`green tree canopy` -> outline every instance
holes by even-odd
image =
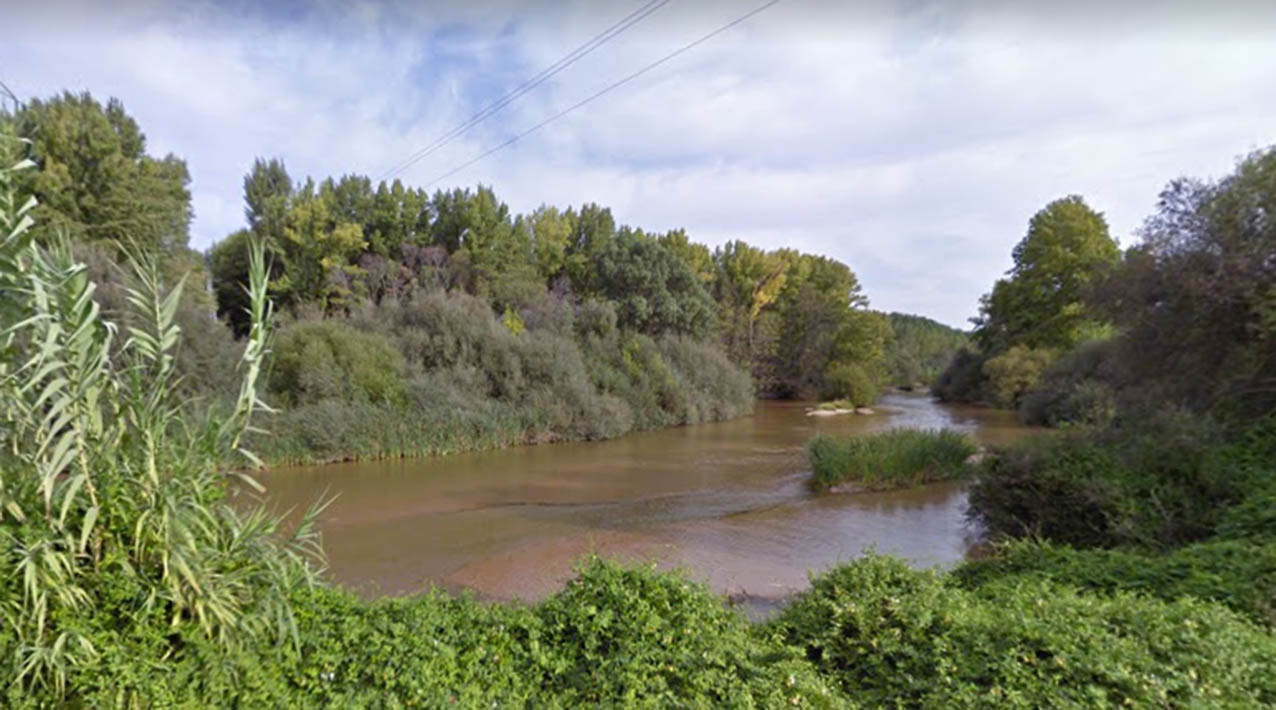
[[[1197,410],[1222,404],[1235,414],[1266,417],[1276,411],[1276,218],[1276,150],[1275,146],[1243,158],[1232,174],[1215,182],[1187,179],[1175,180],[1162,192],[1157,211],[1142,228],[1142,243],[1128,251],[1123,264],[1101,290],[1101,306],[1123,331],[1124,359],[1137,364],[1138,379],[1159,382],[1178,403]]]
[[[1120,252],[1103,216],[1089,207],[1079,195],[1053,201],[1031,218],[1027,234],[1013,249],[1014,266],[981,301],[981,312],[976,321],[975,339],[987,353],[1000,353],[1014,345],[1068,348],[1101,325],[1095,312],[1086,305],[1086,294],[1091,284],[1114,266],[1120,260]]]
[[[715,324],[714,304],[696,276],[687,265],[672,252],[647,235],[623,227],[616,237],[600,251],[596,259],[597,278],[603,295],[616,303],[620,325],[650,334],[676,333],[704,337]]]
[[[66,92],[49,100],[34,99],[13,114],[0,113],[0,121],[14,124],[15,132],[32,140],[32,157],[40,169],[23,176],[21,189],[37,197],[37,239],[61,231],[75,239],[123,245],[134,244],[153,253],[172,253],[187,247],[191,214],[188,171],[184,161],[170,154],[160,159],[146,154],[146,137],[118,99],[111,99],[104,106],[89,94]]]
[[[715,250],[713,258],[720,276],[715,282],[715,292],[725,321],[730,324],[727,334],[728,348],[738,359],[751,360],[755,354],[756,324],[763,310],[775,302],[786,282],[790,264],[778,253],[764,251],[736,239]]]

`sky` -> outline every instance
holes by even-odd
[[[1032,214],[1056,198],[1078,193],[1106,216],[1114,237],[1128,247],[1168,181],[1179,176],[1222,177],[1241,155],[1276,143],[1276,2],[843,2],[784,0],[467,168],[435,182],[453,169],[646,65],[762,5],[766,0],[670,0],[642,20],[398,176],[408,184],[444,188],[487,184],[516,212],[594,202],[610,207],[618,221],[655,232],[684,227],[693,239],[715,246],[737,238],[765,248],[789,247],[830,256],[851,265],[875,309],[918,313],[961,328],[977,311],[979,298],[1005,270]],[[256,156],[282,158],[294,178],[354,173],[380,177],[537,73],[646,4],[647,0],[365,2],[45,2],[0,9],[0,79],[22,98],[47,97],[66,89],[120,98],[146,134],[151,154],[175,153],[189,163],[194,213],[191,244],[203,250],[244,224],[241,180]]]

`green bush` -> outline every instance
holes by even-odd
[[[799,654],[752,632],[747,622],[701,586],[674,574],[656,572],[649,568],[627,568],[592,558],[566,588],[535,609],[542,626],[546,657],[540,664],[542,687],[566,707],[604,706],[613,707],[832,707],[835,697]]]
[[[1222,607],[1194,600],[1164,602],[1126,593],[1100,597],[1045,582],[1018,580],[973,592],[946,585],[936,573],[914,570],[896,559],[870,556],[815,577],[810,590],[798,596],[772,624],[785,643],[800,647],[819,670],[866,707],[922,708],[1267,707],[1276,702],[1276,639]]]
[[[878,382],[866,372],[864,368],[855,363],[835,362],[826,370],[824,381],[825,387],[820,396],[824,399],[846,400],[853,406],[868,406],[876,401],[880,393]]]
[[[7,705],[21,707],[90,707],[143,705],[164,694],[148,692],[156,676],[176,677],[187,658],[216,658],[209,672],[180,679],[186,685],[216,685],[252,694],[253,677],[240,674],[238,649],[284,645],[296,637],[290,593],[315,581],[314,557],[319,554],[311,513],[291,535],[266,512],[233,509],[225,499],[230,470],[225,461],[246,462],[242,436],[259,407],[256,389],[270,332],[264,250],[258,243],[250,251],[248,335],[236,368],[239,381],[231,406],[199,415],[181,386],[176,354],[182,340],[177,321],[183,290],[165,288],[158,258],[142,252],[129,255],[133,283],[123,290],[125,309],[121,322],[106,321],[93,298],[95,286],[66,245],[38,246],[28,228],[34,202],[16,197],[13,175],[32,166],[9,154],[15,142],[0,133],[0,301],[0,506],[0,686]]]
[[[403,377],[405,364],[402,356],[387,339],[377,334],[361,332],[338,320],[326,320],[319,322],[299,322],[283,329],[275,346],[272,374],[269,385],[271,391],[278,395],[290,406],[309,404],[332,398],[376,404],[399,404],[405,395]]]
[[[987,379],[984,390],[991,402],[998,407],[1010,409],[1018,407],[1022,396],[1038,384],[1049,365],[1057,356],[1054,350],[1046,349],[1036,349],[1015,345],[1005,352],[990,358],[983,364],[982,369]]]
[[[668,364],[673,375],[674,389],[681,397],[677,409],[682,425],[735,418],[752,413],[756,402],[753,382],[746,372],[732,364],[720,347],[684,336],[667,335],[656,341],[662,357]]]
[[[841,482],[849,480],[869,488],[886,488],[910,486],[962,476],[967,470],[966,459],[979,449],[968,436],[949,430],[921,430],[899,429],[871,435],[836,437],[820,434],[811,439],[807,447],[808,455],[814,474],[813,483],[818,488],[827,488]]]
[[[348,592],[324,586],[296,590],[292,600],[298,645],[259,644],[227,652],[195,636],[182,638],[181,651],[160,666],[139,661],[147,647],[170,644],[162,616],[118,624],[119,632],[97,631],[106,653],[92,673],[77,680],[76,695],[84,707],[330,707],[355,708],[460,707],[680,707],[693,708],[848,707],[800,654],[761,634],[701,586],[677,575],[590,559],[564,590],[537,606],[489,604],[434,591],[415,597],[364,602]],[[10,692],[11,708],[38,707],[42,704]]]
[[[1116,418],[1118,401],[1115,385],[1121,378],[1115,371],[1120,365],[1120,343],[1110,339],[1085,343],[1060,357],[1048,367],[1038,383],[1021,397],[1020,414],[1025,424],[1037,426],[1056,426],[1071,424],[1102,427],[1111,424]]]
[[[1079,550],[1069,547],[1034,541],[1020,541],[998,546],[988,558],[965,562],[953,571],[950,579],[966,589],[974,589],[991,582],[1001,583],[1013,580],[1049,579],[1085,590],[1107,593],[1127,591],[1167,600],[1191,597],[1220,603],[1260,624],[1276,627],[1276,543],[1254,544],[1237,541],[1210,541],[1187,546],[1166,554],[1152,555],[1126,550]]]
[[[1246,540],[1258,542],[1276,541],[1276,479],[1272,482],[1250,494],[1244,501],[1227,509],[1223,512],[1216,528],[1214,538],[1221,540]]]
[[[561,322],[547,330],[531,328],[514,334],[483,300],[464,294],[433,293],[357,306],[349,318],[298,322],[285,332],[271,385],[288,405],[266,419],[267,434],[252,439],[267,460],[282,463],[428,455],[541,442],[611,438],[634,430],[728,419],[750,413],[754,404],[752,380],[726,358],[719,346],[681,336],[651,337],[615,330],[610,306],[586,303],[577,342]],[[362,351],[375,356],[352,361],[342,354]]]
[[[1050,435],[1027,439],[992,458],[983,466],[969,492],[970,514],[995,538],[1035,537],[1079,547],[1139,546],[1165,551],[1213,536],[1229,507],[1241,503],[1272,478],[1274,457],[1263,456],[1255,447],[1268,441],[1261,437],[1225,444],[1218,429],[1209,420],[1180,411],[1165,410],[1139,421],[1128,421],[1113,429]]]
[[[317,589],[299,594],[295,602],[301,635],[300,652],[283,657],[283,669],[295,704],[311,707],[371,708],[402,707],[529,707],[540,696],[535,674],[537,660],[545,654],[539,620],[526,607],[483,604],[434,592],[417,597],[363,602],[347,592],[331,589]]]

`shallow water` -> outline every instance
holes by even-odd
[[[434,458],[287,468],[261,475],[271,507],[301,509],[321,497],[337,496],[321,521],[333,580],[369,595],[415,592],[431,585],[473,590],[483,598],[537,600],[560,588],[579,556],[590,552],[684,568],[719,592],[745,598],[756,609],[805,587],[808,573],[854,557],[867,548],[904,557],[921,566],[953,563],[964,556],[975,540],[964,520],[965,494],[960,483],[893,492],[813,495],[806,485],[809,474],[803,446],[815,432],[864,433],[895,427],[948,427],[968,431],[988,445],[1006,444],[1024,433],[1012,413],[935,404],[925,396],[899,394],[886,396],[871,416],[806,417],[804,403],[760,401],[754,416],[726,422],[638,433],[611,441],[544,445]]]

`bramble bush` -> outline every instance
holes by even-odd
[[[1024,540],[999,545],[987,558],[965,562],[952,572],[950,579],[963,588],[974,589],[986,584],[1018,580],[1047,579],[1088,591],[1108,593],[1127,591],[1167,600],[1190,597],[1222,604],[1260,624],[1276,628],[1276,543],[1255,544],[1245,541],[1209,541],[1186,546],[1165,554],[1148,554],[1132,550],[1077,549],[1038,541]]]
[[[910,569],[902,560],[870,555],[814,578],[810,590],[798,596],[771,624],[784,642],[802,649],[815,666],[853,700],[867,707],[922,708],[1267,707],[1276,701],[1276,638],[1223,607],[1190,599],[1167,602],[1122,592],[1100,597],[1043,581],[1016,579],[970,591],[951,586],[937,573]]]

